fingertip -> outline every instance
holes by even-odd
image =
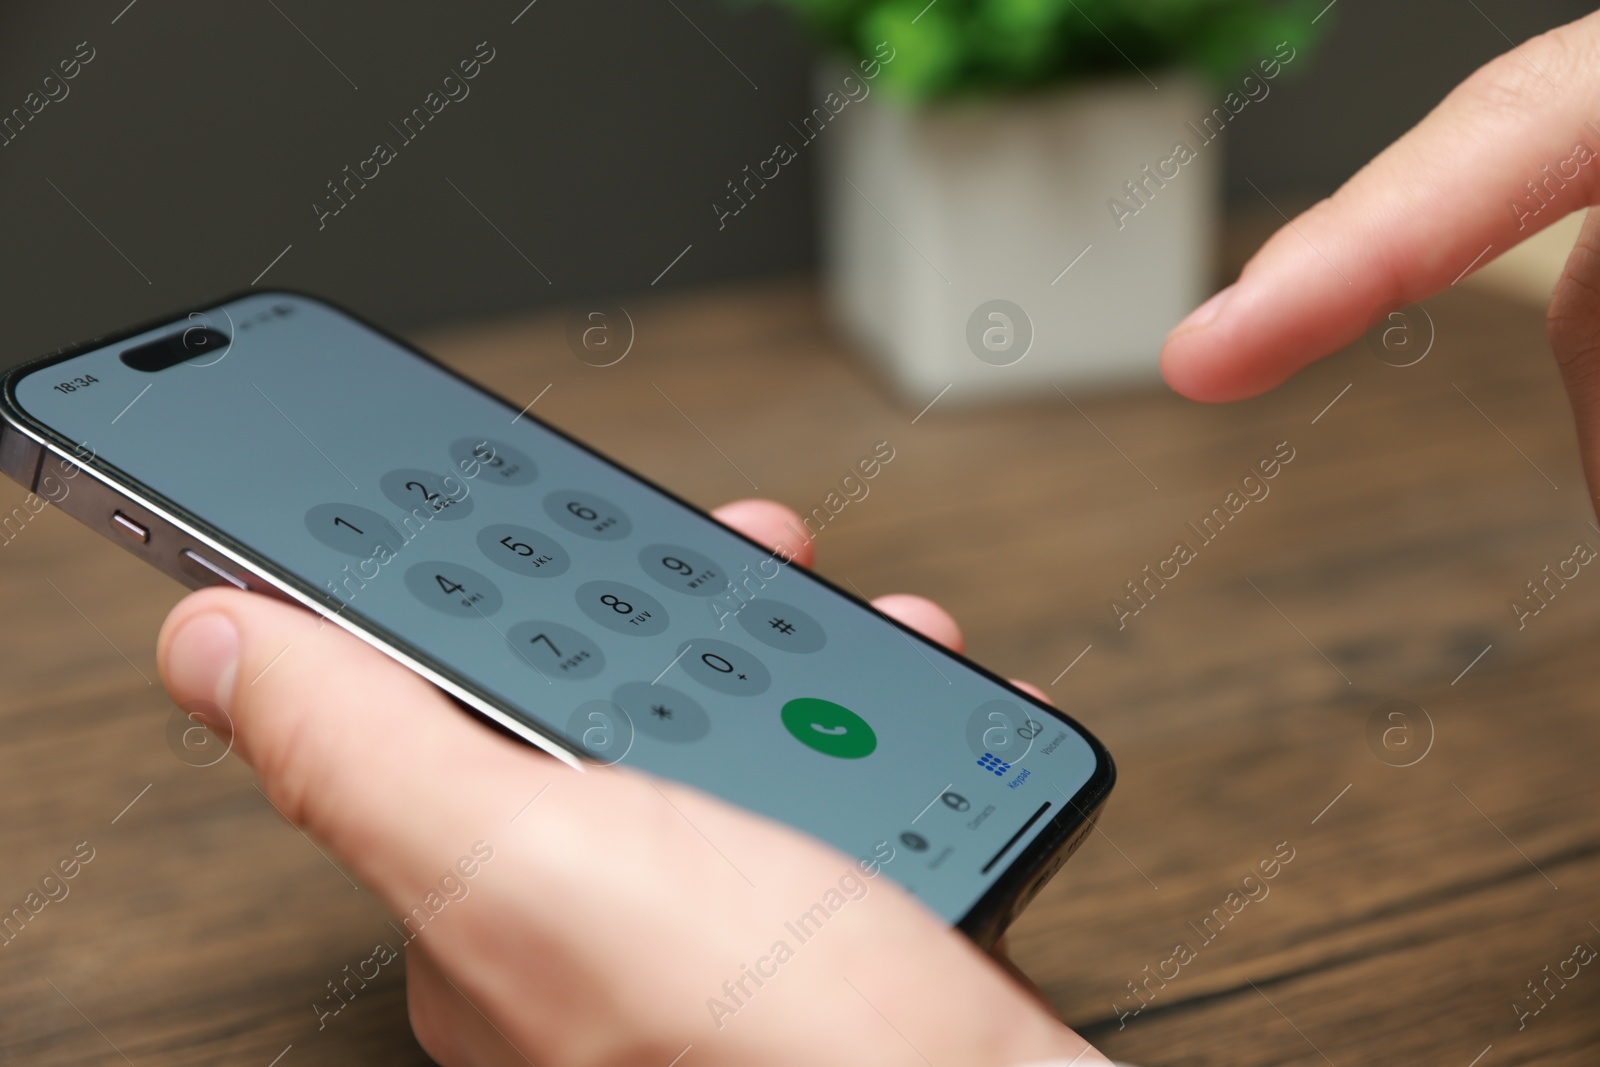
[[[808,530],[798,514],[789,508],[770,499],[748,498],[731,502],[711,511],[713,518],[803,567],[811,566],[814,556],[814,546]]]
[[[1161,372],[1169,387],[1184,397],[1203,403],[1225,403],[1253,396],[1276,383],[1263,380],[1263,373],[1271,372],[1258,341],[1266,317],[1256,298],[1258,285],[1246,285],[1243,279],[1212,296],[1167,335],[1160,353]]]
[[[1372,322],[1374,310],[1397,300],[1393,267],[1375,263],[1365,274],[1354,272],[1356,282],[1335,263],[1375,257],[1378,238],[1349,219],[1348,210],[1340,211],[1323,202],[1274,234],[1243,268],[1237,281],[1212,297],[1168,334],[1159,353],[1162,373],[1169,386],[1185,397],[1202,403],[1228,403],[1254,397],[1282,384],[1306,366],[1356,340]]]
[[[1237,287],[1237,282],[1218,291],[1200,305],[1180,322],[1171,333],[1189,332],[1202,329],[1210,325],[1221,316]]]
[[[1016,679],[1010,679],[1010,684],[1044,703],[1054,706],[1052,701],[1042,689],[1027,681]]]
[[[956,652],[964,651],[964,638],[958,625],[952,616],[939,605],[925,598],[909,594],[891,594],[873,599],[872,603],[878,610],[940,644]]]
[[[158,661],[165,655],[173,636],[182,625],[196,615],[214,610],[223,610],[231,597],[246,595],[231,589],[213,587],[191,592],[172,607],[165,619],[158,635],[157,646]]]
[[[1266,324],[1254,324],[1231,314],[1227,320],[1217,321],[1202,327],[1180,327],[1168,335],[1160,354],[1160,370],[1169,387],[1187,399],[1210,404],[1229,403],[1254,397],[1285,381],[1300,367],[1300,363],[1264,350],[1260,339]]]
[[[157,655],[158,670],[169,693],[177,703],[206,702],[226,710],[230,699],[241,647],[239,629],[227,610],[229,598],[244,594],[207,590],[187,597],[169,613],[158,638]]]
[[[1160,351],[1160,368],[1162,376],[1171,389],[1187,399],[1206,403],[1210,396],[1209,380],[1204,371],[1204,365],[1196,356],[1196,344],[1190,335],[1194,331],[1183,331],[1179,329],[1169,334]]]
[[[1230,353],[1223,343],[1231,316],[1225,318],[1223,313],[1231,309],[1238,287],[1236,283],[1214,294],[1168,333],[1161,348],[1159,359],[1161,372],[1170,388],[1189,399],[1210,404],[1232,398],[1224,388]]]

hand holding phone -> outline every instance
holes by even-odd
[[[227,715],[238,752],[256,767],[271,801],[316,837],[398,916],[395,935],[374,951],[374,965],[404,951],[412,1026],[429,1054],[444,1065],[537,1062],[584,1067],[644,1049],[665,1065],[689,1045],[699,1065],[921,1064],[907,1037],[944,1063],[1107,1065],[959,934],[858,860],[687,787],[615,768],[578,772],[459,714],[440,691],[350,634],[290,606],[229,589],[194,593],[174,610],[160,636],[159,657],[164,680],[180,704]],[[749,501],[716,514],[758,542],[782,532],[784,511]],[[341,1017],[361,989],[316,990],[304,1016],[308,1035],[349,1022]],[[910,598],[886,598],[883,605],[958,642],[947,616]]]
[[[1085,834],[1115,775],[1103,748],[1067,716],[803,570],[807,538],[764,528],[749,540],[347,313],[305,295],[253,293],[67,350],[7,374],[0,397],[0,470],[36,490],[59,471],[77,478],[60,507],[190,586],[223,585],[180,604],[163,631],[159,657],[169,689],[196,714],[235,723],[238,752],[259,770],[269,797],[381,894],[400,921],[354,975],[408,956],[415,1026],[443,1063],[506,1061],[504,1040],[541,1062],[598,1064],[677,1056],[698,1041],[697,1063],[908,1061],[906,1033],[963,1062],[1027,1061],[1086,1050],[980,955]],[[338,1019],[363,980],[349,976],[310,1005],[319,1029]],[[498,734],[458,713],[464,707],[501,729]]]

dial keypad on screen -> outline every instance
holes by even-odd
[[[675,591],[701,597],[715,596],[728,591],[729,580],[721,567],[708,557],[687,547],[670,544],[652,544],[641,550],[638,557],[641,568],[652,578],[664,586]]]
[[[450,445],[449,453],[459,472],[472,473],[484,484],[513,486],[528,485],[538,478],[538,470],[532,459],[519,450],[496,439],[467,437],[458,439]]]
[[[604,498],[594,494],[576,490],[557,490],[544,498],[544,511],[556,522],[564,528],[585,537],[605,541],[621,540],[632,532],[632,522],[621,509]]]
[[[517,623],[506,631],[506,636],[514,651],[521,659],[547,679],[581,680],[594,677],[604,669],[605,658],[598,646],[578,630],[557,622],[534,620]]]
[[[385,548],[391,554],[398,551],[404,540],[394,526],[384,517],[369,509],[344,503],[326,503],[309,508],[305,518],[306,529],[320,542],[336,551],[364,559],[382,556]]]
[[[412,564],[405,573],[405,585],[414,596],[430,607],[450,615],[468,618],[486,617],[498,611],[503,606],[503,596],[491,580],[473,569],[448,561],[431,560]]]
[[[731,609],[700,615],[710,601],[736,588],[728,567],[699,550],[668,540],[608,548],[635,535],[633,521],[613,500],[585,490],[559,488],[530,499],[488,490],[487,516],[525,519],[468,524],[473,544],[505,585],[463,562],[405,559],[404,584],[412,596],[445,615],[483,621],[500,612],[520,621],[491,624],[485,639],[505,648],[505,655],[525,666],[528,691],[604,677],[609,667],[606,648],[619,657],[623,646],[659,651],[659,667],[646,667],[655,680],[623,683],[605,700],[587,700],[571,711],[565,724],[568,739],[592,758],[611,763],[624,759],[641,736],[646,744],[699,742],[710,734],[713,720],[691,691],[726,697],[758,697],[772,689],[773,676],[748,639],[789,654],[813,653],[823,648],[828,638],[815,618],[791,604],[764,597],[739,600]],[[336,503],[315,506],[306,515],[306,527],[326,546],[350,556],[397,555],[435,519],[453,520],[469,517],[484,486],[528,486],[541,475],[532,457],[496,438],[462,436],[451,443],[445,473],[410,467],[391,470],[380,478],[380,492],[406,514],[402,522],[365,508]],[[719,637],[673,634],[673,617],[658,590],[700,602],[678,601],[680,632],[721,628]],[[649,579],[655,594],[627,580],[630,559]],[[596,628],[556,621],[573,607]],[[610,635],[648,639],[638,647]],[[611,572],[619,578],[581,578]]]
[[[384,496],[393,504],[423,521],[435,518],[442,520],[458,520],[467,517],[474,508],[471,483],[453,475],[442,475],[416,468],[400,468],[386,473],[379,479],[379,487]]]
[[[566,573],[571,563],[569,554],[558,542],[548,536],[528,527],[507,523],[497,523],[483,528],[476,536],[477,545],[484,556],[497,565],[520,575],[535,578],[554,578]]]
[[[654,598],[637,587],[619,582],[598,579],[579,586],[575,594],[576,602],[585,615],[602,626],[617,633],[642,637],[653,636],[666,631],[670,621],[666,609]]]

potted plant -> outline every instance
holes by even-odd
[[[791,123],[790,152],[818,151],[827,287],[833,314],[910,398],[924,401],[951,385],[951,400],[1065,384],[1124,382],[1154,377],[1163,334],[1206,295],[1212,266],[1223,135],[1241,113],[1268,100],[1276,79],[1299,64],[1326,11],[1325,0],[767,0],[793,8],[835,54],[819,72],[813,111]]]

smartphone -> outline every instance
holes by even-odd
[[[59,352],[9,371],[0,396],[0,468],[20,483],[191,588],[220,584],[280,597],[315,611],[428,679],[476,714],[568,763],[619,763],[686,783],[801,830],[876,865],[981,945],[994,940],[1087,834],[1115,779],[1106,749],[1079,724],[586,447],[513,403],[487,392],[401,340],[318,298],[291,292],[250,292]]]

